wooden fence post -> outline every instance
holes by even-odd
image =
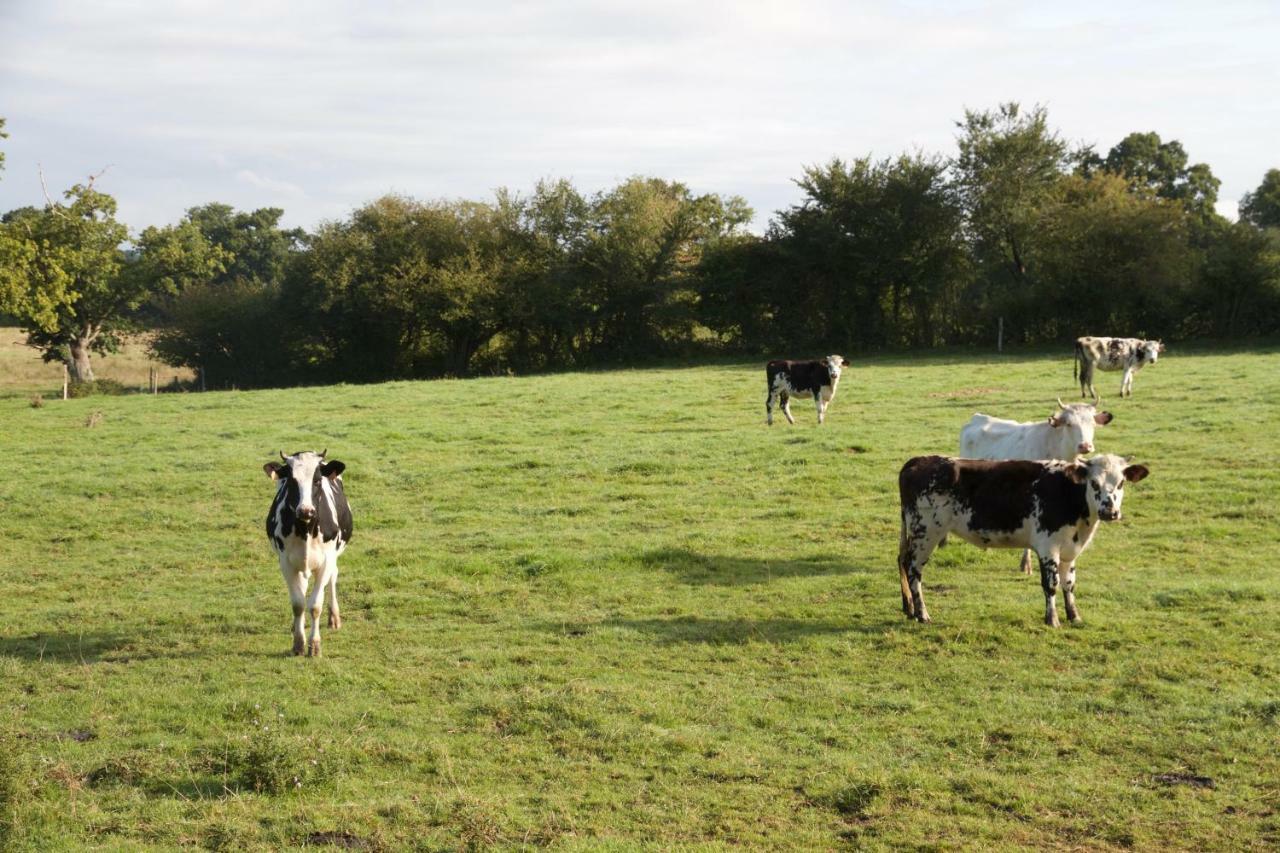
[[[62,398],[64,401],[68,399],[69,395],[69,371],[67,366],[64,362],[63,370]]]
[[[1002,352],[1003,346],[1003,317],[1001,316],[998,320],[998,333],[997,348],[998,352]]]

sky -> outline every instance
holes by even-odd
[[[575,0],[413,2],[390,0],[166,0],[0,0],[0,117],[7,118],[0,210],[44,202],[40,171],[52,195],[107,168],[95,185],[118,198],[120,219],[135,229],[175,222],[192,206],[218,201],[240,208],[283,207],[285,225],[312,228],[391,191],[421,198],[490,198],[498,187],[527,192],[542,178],[569,178],[582,190],[595,193],[636,174],[681,181],[695,191],[743,196],[756,211],[755,230],[802,197],[794,182],[806,166],[869,155],[880,158],[918,150],[951,156],[964,109],[986,110],[1008,100],[1046,106],[1050,122],[1065,139],[1106,150],[1133,130],[1181,141],[1193,162],[1207,162],[1221,181],[1219,211],[1234,218],[1238,199],[1280,163],[1280,14],[1275,2],[862,2],[648,0],[592,3]]]

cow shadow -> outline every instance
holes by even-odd
[[[684,548],[663,548],[644,552],[638,558],[645,567],[666,571],[684,583],[694,585],[740,586],[766,583],[783,578],[872,573],[872,569],[856,567],[838,559],[826,557],[800,557],[792,559],[762,559],[703,554]]]
[[[850,621],[843,620],[777,617],[755,618],[744,617],[712,618],[696,616],[680,616],[671,618],[611,619],[598,623],[599,627],[624,629],[641,633],[664,645],[740,645],[758,642],[776,644],[791,643],[818,636],[848,634],[882,634],[902,624],[901,618]]]
[[[0,657],[10,657],[37,663],[68,663],[91,664],[107,662],[122,663],[160,658],[189,657],[194,652],[175,650],[166,642],[153,642],[145,638],[120,632],[100,631],[79,632],[40,632],[20,637],[0,637]]]

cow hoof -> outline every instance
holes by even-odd
[[[917,621],[923,624],[931,623],[931,619],[927,613],[923,613],[917,617]]]
[[[1083,624],[1084,622],[1083,618],[1077,615],[1069,618],[1072,625],[1078,626]]]
[[[1056,615],[1052,617],[1046,616],[1045,621],[1046,626],[1054,628],[1060,628],[1060,621]]]
[[[308,657],[321,657],[321,644],[319,640],[315,640],[311,642],[308,651]]]
[[[304,641],[300,638],[295,638],[292,650],[292,654],[296,656],[300,656],[304,653],[305,647]]]
[[[328,619],[328,627],[332,630],[341,630],[341,622],[340,615],[330,611]]]

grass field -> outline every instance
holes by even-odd
[[[43,362],[38,351],[25,345],[26,334],[19,328],[0,326],[0,400],[10,397],[30,397],[38,393],[47,399],[60,398],[63,378],[62,365]],[[145,390],[149,381],[149,368],[156,367],[159,372],[159,382],[162,386],[171,383],[175,377],[182,381],[189,381],[193,374],[186,368],[175,368],[149,358],[145,339],[135,338],[127,341],[119,353],[106,356],[93,356],[92,363],[96,379],[113,379],[131,389]]]
[[[1097,434],[1101,450],[1136,455],[1153,473],[1127,493],[1124,522],[1104,527],[1078,564],[1082,627],[1045,628],[1039,583],[1016,572],[1018,553],[951,544],[924,571],[932,625],[907,623],[898,609],[896,471],[911,454],[954,451],[960,426],[974,410],[1041,419],[1073,389],[1067,356],[959,354],[855,360],[821,429],[809,404],[793,405],[799,424],[763,426],[763,367],[751,364],[290,390],[78,399],[32,408],[21,398],[0,399],[0,799],[0,845],[18,849],[274,849],[332,845],[386,850],[553,846],[559,849],[786,848],[1276,849],[1280,838],[1280,349],[1177,352],[1137,375],[1133,399],[1104,401],[1117,419]],[[323,448],[344,463],[357,532],[340,565],[344,629],[324,634],[324,659],[291,658],[288,596],[262,530],[273,487],[260,468],[279,449]]]

